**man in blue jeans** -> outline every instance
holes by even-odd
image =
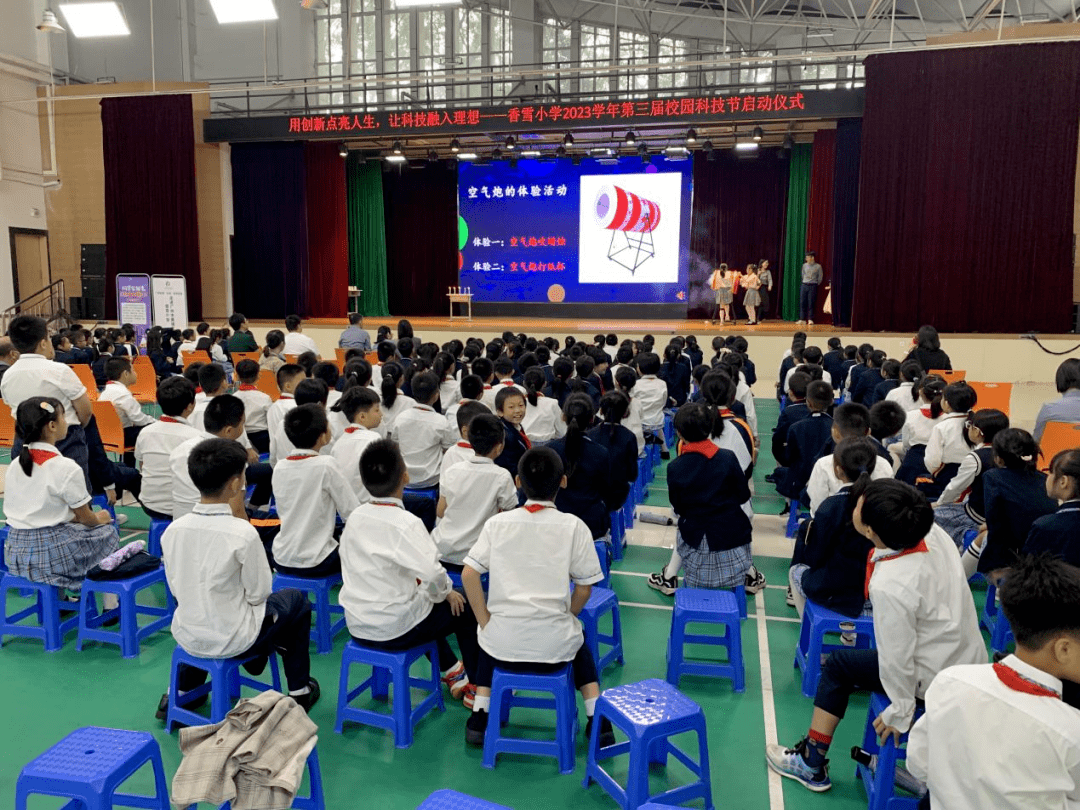
[[[799,324],[814,324],[812,319],[814,315],[818,288],[823,279],[823,273],[821,265],[817,261],[815,252],[808,252],[805,256],[805,262],[801,269],[800,310]]]

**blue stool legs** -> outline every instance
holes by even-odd
[[[290,576],[279,573],[274,575],[272,588],[276,592],[288,588],[299,590],[312,596],[314,620],[310,635],[311,640],[316,643],[316,653],[326,654],[332,651],[334,637],[347,627],[343,609],[340,605],[333,605],[330,600],[330,591],[333,586],[342,583],[342,578],[340,574],[322,578],[310,578]]]
[[[261,692],[271,688],[281,692],[281,683],[276,654],[270,654],[268,662],[271,672],[272,683],[268,684],[241,674],[240,666],[253,658],[203,659],[190,655],[178,646],[173,651],[165,730],[170,734],[174,724],[179,721],[189,726],[220,722],[231,709],[233,700],[241,695],[241,687],[246,686]],[[187,692],[182,696],[178,695],[177,676],[179,664],[183,664],[204,670],[208,675],[209,682]],[[206,695],[210,696],[211,711],[209,718],[184,707],[193,701]]]
[[[575,766],[575,741],[577,725],[577,707],[571,667],[567,665],[553,674],[545,675],[506,671],[496,668],[493,676],[488,728],[485,735],[482,764],[485,768],[494,769],[498,753],[513,753],[556,757],[561,774],[573,773]],[[503,737],[501,726],[509,721],[511,707],[554,709],[556,713],[555,741]],[[543,692],[551,694],[554,698],[525,697],[514,692]]]
[[[171,525],[171,521],[156,519],[152,519],[150,525],[148,533],[147,548],[148,553],[155,556],[162,556],[161,539],[166,529]]]
[[[602,673],[605,668],[613,662],[624,663],[621,622],[618,600],[613,591],[594,585],[588,601],[578,617],[583,626],[585,641],[593,657],[598,673]],[[611,614],[611,634],[603,633],[599,627],[600,618],[609,613]],[[601,642],[610,649],[601,656],[600,649]]]
[[[120,580],[85,580],[82,589],[79,616],[79,631],[76,649],[81,651],[85,641],[97,641],[120,645],[123,658],[133,658],[139,656],[140,640],[170,625],[175,607],[175,601],[166,584],[164,569],[160,567],[156,570]],[[159,584],[163,586],[165,607],[138,604],[139,594],[145,590]],[[96,597],[97,593],[116,595],[119,607],[98,613]],[[119,616],[120,630],[111,630],[103,626],[104,622]],[[140,628],[139,615],[152,617],[152,621]]]
[[[603,575],[603,579],[597,584],[602,587],[606,588],[610,588],[610,568],[612,560],[612,544],[604,540],[594,540],[594,545]]]
[[[62,619],[60,609],[62,602],[57,588],[5,573],[0,578],[0,645],[5,636],[27,637],[41,640],[47,652],[59,651],[62,647],[66,633],[78,627],[79,622],[78,610],[82,607],[72,605],[72,612],[67,619]],[[36,601],[28,607],[8,613],[8,597],[11,590],[25,591]],[[37,624],[26,624],[24,620],[36,617]]]
[[[667,682],[676,688],[682,675],[731,678],[735,692],[745,692],[745,666],[742,652],[741,625],[736,598],[731,592],[682,588],[677,590],[667,653]],[[685,660],[685,644],[721,646],[728,650],[728,662],[706,662]],[[690,623],[703,623],[720,625],[725,628],[724,635],[693,633],[685,632]]]

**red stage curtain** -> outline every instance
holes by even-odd
[[[199,319],[203,313],[197,217],[194,151],[195,139],[191,98],[187,94],[166,96],[105,98],[101,101],[106,227],[106,316],[110,318],[116,314],[116,278],[118,274],[168,274],[185,276],[189,317]]]
[[[715,160],[709,161],[699,153],[694,155],[690,275],[689,280],[688,319],[708,318],[715,309],[713,292],[707,285],[713,269],[723,262],[743,271],[748,264],[769,258],[774,280],[770,310],[777,313],[782,285],[781,269],[788,177],[788,164],[775,149],[761,149],[755,158],[739,158],[730,151],[715,152]],[[741,292],[736,298],[741,302]]]
[[[859,169],[860,165],[862,119],[846,119],[838,122],[836,133],[836,155],[834,184],[833,233],[830,267],[832,287],[833,324],[847,326],[851,319],[851,306],[858,224]]]
[[[1060,42],[876,55],[866,59],[866,103],[863,133],[862,169],[852,326],[857,330],[915,330],[925,322],[947,331],[1068,332],[1071,316],[1073,213],[1080,117],[1080,42]]]
[[[815,252],[818,263],[822,266],[824,279],[819,291],[814,320],[819,323],[831,323],[831,316],[824,314],[822,309],[826,296],[825,286],[832,280],[833,252],[832,248],[834,213],[834,182],[836,155],[836,130],[818,130],[814,136],[811,165],[811,182],[808,209],[806,250]]]
[[[337,143],[307,143],[305,149],[305,163],[307,196],[308,288],[308,302],[311,316],[322,318],[346,316],[348,302],[347,291],[349,284],[348,247],[348,228],[346,203],[345,162],[341,157]]]

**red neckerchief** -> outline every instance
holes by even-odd
[[[346,427],[344,432],[349,434],[361,431],[367,429],[362,426],[355,425],[351,425]]]
[[[53,457],[59,455],[58,453],[39,449],[29,449],[28,451],[34,464],[40,466]]]
[[[279,399],[294,399],[294,395],[291,393],[282,393],[279,395]]]
[[[285,458],[290,461],[297,460],[301,460],[313,458],[317,457],[318,454],[314,454],[312,455],[291,455]]]
[[[519,427],[518,431],[523,442],[527,450],[532,448],[531,442],[523,429]]]
[[[515,385],[515,384],[512,378],[510,379],[506,379],[499,382],[500,385],[511,386]]]
[[[403,508],[402,506],[396,503],[384,502],[374,501],[370,501],[371,505],[375,506],[386,507]]]
[[[110,380],[105,384],[109,385],[114,384],[119,384],[121,383],[117,380]]]
[[[536,503],[528,504],[523,507],[527,512],[534,514],[545,509],[555,508],[545,504]]]
[[[253,391],[258,390],[257,385],[247,384],[240,384],[238,390],[243,391]]]
[[[933,419],[932,412],[930,408],[921,408],[920,413],[925,417],[929,419]]]
[[[878,549],[871,549],[868,553],[864,589],[864,598],[869,598],[869,587],[871,579],[875,566],[881,562],[895,559],[915,553],[923,553],[928,552],[928,547],[925,540],[921,540],[915,547],[903,550],[887,556],[883,557],[876,561],[872,559],[874,554]]]
[[[201,393],[203,393],[203,389],[200,387],[196,387],[196,394]]]
[[[717,453],[720,448],[710,440],[704,440],[702,441],[683,444],[680,453],[682,455],[689,453],[698,453],[710,459]]]
[[[167,423],[180,423],[180,420],[171,416],[162,416],[159,421]]]
[[[471,443],[465,442],[464,441],[456,443],[456,446],[459,447],[468,449],[472,449],[472,447]]]
[[[1036,696],[1061,699],[1061,695],[1057,692],[1041,685],[1030,679],[1025,677],[1015,670],[999,662],[993,664],[993,669],[999,680],[1009,688],[1015,691]]]

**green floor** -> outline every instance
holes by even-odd
[[[468,713],[460,703],[449,702],[446,713],[430,715],[419,723],[413,747],[397,751],[389,732],[350,724],[343,735],[333,733],[340,653],[346,636],[340,635],[332,655],[312,655],[312,667],[323,688],[323,699],[310,714],[321,730],[318,746],[328,809],[371,808],[390,810],[414,808],[433,790],[449,787],[521,810],[561,808],[615,808],[616,803],[595,785],[583,791],[584,743],[579,735],[577,770],[570,776],[560,776],[554,760],[503,755],[493,771],[480,767],[481,752],[464,744],[463,727]],[[862,788],[856,784],[847,751],[860,741],[868,701],[858,696],[833,745],[833,791],[814,795],[787,780],[773,802],[763,754],[767,724],[774,722],[780,742],[794,742],[805,733],[812,702],[802,696],[792,657],[798,634],[795,612],[784,604],[787,560],[758,557],[757,562],[771,586],[757,597],[742,628],[746,673],[746,692],[734,694],[728,681],[684,677],[680,688],[703,707],[706,714],[715,806],[739,810],[825,807],[844,810],[866,807]],[[45,654],[39,642],[9,638],[0,653],[0,673],[7,689],[0,740],[0,808],[14,807],[15,782],[21,765],[79,726],[96,725],[151,731],[160,744],[169,778],[181,760],[175,736],[170,737],[152,715],[166,686],[173,639],[164,631],[143,642],[139,659],[123,660],[116,647],[93,644],[76,653],[73,633],[61,652]],[[631,546],[625,559],[614,567],[613,586],[620,598],[626,665],[613,665],[602,674],[602,687],[664,676],[671,601],[648,588],[644,575],[659,568],[669,555],[665,550]],[[688,782],[688,772],[677,766],[653,772],[653,788]],[[148,527],[146,517],[129,508],[125,537]],[[776,419],[775,402],[758,404],[764,436]],[[780,501],[761,493],[754,500],[759,511],[777,514]],[[756,491],[772,491],[760,478],[773,467],[767,453],[758,465]],[[650,494],[651,502],[665,502],[662,469]],[[60,808],[61,802],[40,799],[29,808]],[[524,716],[542,726],[549,722],[542,712]],[[133,779],[133,787],[150,787],[145,773]],[[762,676],[765,663],[772,674]]]

